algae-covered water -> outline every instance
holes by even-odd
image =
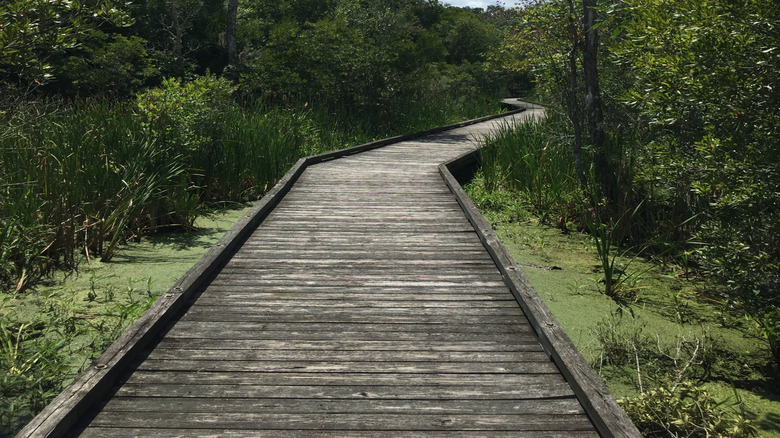
[[[196,230],[155,234],[123,245],[113,259],[106,263],[83,257],[75,273],[60,272],[33,287],[17,294],[0,291],[0,370],[5,375],[0,381],[0,437],[12,436],[87,365],[98,356],[152,304],[156,298],[165,292],[204,255],[207,250],[248,210],[249,206],[239,205],[200,217],[195,224]]]
[[[540,225],[533,220],[518,222],[493,220],[493,226],[515,260],[524,265],[555,266],[554,270],[524,267],[523,272],[586,358],[602,376],[617,399],[638,395],[640,380],[645,390],[652,387],[661,367],[669,365],[669,356],[683,362],[697,344],[702,363],[687,378],[706,382],[707,389],[718,399],[732,404],[741,399],[745,414],[759,430],[759,436],[780,438],[780,394],[761,370],[769,360],[768,348],[748,321],[733,321],[702,293],[701,284],[682,278],[676,267],[665,268],[641,259],[622,259],[627,274],[637,274],[628,284],[638,298],[619,314],[616,304],[600,292],[598,262],[589,237],[575,232],[563,234],[560,230]],[[14,330],[26,323],[31,333],[29,342],[35,344],[40,336],[67,341],[51,354],[53,358],[64,357],[65,368],[45,369],[49,355],[35,355],[30,370],[51,380],[50,389],[32,397],[7,386],[2,389],[22,401],[22,408],[9,413],[9,406],[0,406],[0,422],[11,430],[22,426],[31,416],[29,399],[44,403],[112,342],[160,295],[168,290],[247,210],[249,206],[239,206],[202,217],[196,223],[197,231],[156,234],[123,246],[110,263],[83,259],[75,273],[58,273],[46,283],[16,295],[0,293],[0,323]],[[31,357],[2,358],[7,367],[23,369]]]
[[[41,309],[51,307],[52,302],[67,303],[75,308],[77,312],[104,312],[124,302],[153,299],[165,292],[191,267],[195,264],[216,241],[250,208],[246,205],[240,205],[233,208],[219,210],[198,218],[194,230],[169,232],[152,235],[135,242],[129,242],[122,246],[110,262],[101,262],[98,258],[88,259],[83,256],[75,272],[57,272],[50,278],[30,289],[15,295],[4,293],[0,315],[4,321],[34,319]]]
[[[743,401],[736,409],[745,409],[745,415],[759,430],[759,436],[780,438],[780,390],[765,372],[771,357],[767,344],[748,320],[733,320],[721,305],[706,297],[706,284],[684,278],[677,267],[665,267],[640,258],[619,258],[627,275],[635,275],[627,284],[637,298],[620,312],[617,304],[599,291],[600,266],[590,237],[576,232],[563,233],[559,229],[539,225],[534,219],[523,222],[492,221],[496,232],[517,263],[552,266],[562,269],[549,270],[527,267],[521,269],[577,347],[601,375],[617,399],[638,396],[640,380],[645,391],[654,387],[659,377],[675,365],[675,359],[682,369],[693,351],[698,355],[695,364],[686,371],[685,379],[697,382],[706,382],[705,387],[717,400],[725,402],[723,406]],[[489,221],[492,213],[486,211]]]

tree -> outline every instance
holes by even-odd
[[[6,81],[15,82],[25,87],[35,84],[42,84],[53,78],[50,58],[55,54],[78,45],[80,37],[105,21],[121,27],[131,24],[130,16],[118,8],[118,3],[113,0],[84,1],[80,0],[9,0],[0,5],[0,73]]]
[[[599,83],[598,62],[599,40],[597,27],[597,17],[596,0],[583,0],[583,23],[585,35],[583,50],[583,66],[585,90],[584,104],[592,146],[594,151],[594,164],[596,175],[603,193],[611,204],[615,204],[617,195],[614,180],[613,170],[609,165],[605,148],[605,135],[603,123],[603,113]]]
[[[629,0],[623,13],[623,39],[613,49],[615,59],[634,80],[634,86],[626,92],[626,104],[647,121],[656,136],[648,148],[659,164],[653,167],[650,177],[658,181],[666,181],[667,202],[697,220],[698,262],[720,283],[725,298],[756,321],[769,341],[776,362],[780,363],[780,211],[780,117],[777,109],[780,105],[780,51],[777,35],[780,12],[774,0],[679,0],[672,2],[657,0]]]
[[[227,20],[224,0],[146,0],[132,3],[129,9],[136,21],[132,29],[133,34],[146,40],[146,47],[156,66],[160,69],[163,76],[190,77],[194,74],[204,74],[207,70],[220,73],[228,63],[224,38]]]
[[[122,98],[126,98],[135,94],[150,80],[158,75],[158,71],[145,49],[145,40],[135,36],[126,37],[119,34],[110,34],[97,30],[93,30],[79,39],[79,47],[65,51],[64,58],[56,57],[53,61],[52,70],[58,79],[51,84],[50,89],[66,94],[85,97],[102,95]]]
[[[498,47],[501,41],[502,35],[496,26],[486,22],[481,15],[464,9],[456,8],[446,8],[439,23],[435,28],[441,34],[448,52],[447,61],[452,64],[461,64],[465,62],[471,63],[484,61],[492,50]]]

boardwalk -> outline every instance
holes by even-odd
[[[520,306],[477,232],[439,173],[439,164],[475,149],[473,138],[495,127],[495,122],[484,122],[306,167],[282,199],[242,245],[150,346],[132,360],[132,372],[124,372],[103,401],[77,417],[69,434],[90,437],[113,436],[556,436],[564,437],[597,436],[600,423],[544,348],[531,321]],[[533,116],[533,110],[516,117]]]

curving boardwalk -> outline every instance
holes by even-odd
[[[130,371],[116,372],[120,380],[102,384],[110,390],[104,400],[74,417],[63,431],[87,437],[120,436],[496,436],[573,437],[623,434],[606,429],[572,383],[540,340],[533,318],[527,316],[474,226],[440,174],[438,165],[476,149],[475,139],[507,119],[532,117],[541,110],[529,110],[521,114],[430,135],[305,167],[286,193],[229,260],[214,272],[155,340],[129,360]],[[25,434],[35,435],[36,429],[29,427]]]

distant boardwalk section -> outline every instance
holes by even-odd
[[[636,430],[542,304],[450,173],[470,165],[480,137],[501,125],[544,115],[542,109],[529,107],[526,111],[422,135],[411,135],[332,154],[302,160],[224,239],[86,372],[23,430],[20,436],[147,437],[197,436],[246,437],[328,436],[555,437],[640,436]]]

